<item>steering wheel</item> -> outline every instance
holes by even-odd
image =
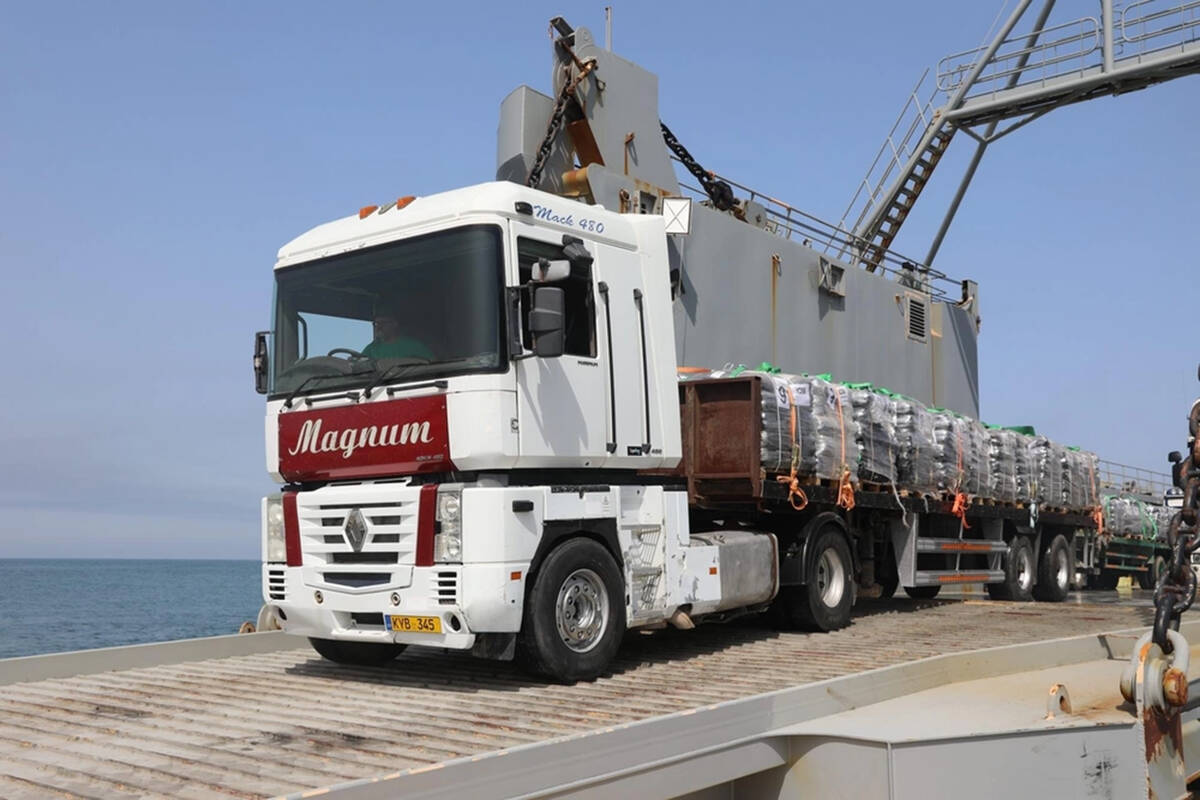
[[[367,357],[363,353],[349,348],[340,347],[330,350],[326,355],[331,357],[337,354],[342,353],[347,354],[350,359],[362,359]]]

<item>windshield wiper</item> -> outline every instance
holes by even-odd
[[[290,409],[296,396],[311,382],[318,379],[337,378],[348,378],[360,375],[370,374],[370,371],[363,371],[361,370],[348,373],[341,373],[312,375],[305,379],[294,389],[290,392],[283,405],[284,409]]]
[[[370,399],[371,393],[381,384],[390,379],[399,377],[417,367],[424,367],[429,365],[423,363],[421,364],[395,364],[388,368],[382,371],[377,373],[376,377],[362,390],[362,399]]]

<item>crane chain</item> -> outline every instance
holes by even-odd
[[[573,98],[578,85],[597,67],[596,59],[590,59],[579,66],[578,74],[572,79],[570,75],[570,65],[564,65],[567,75],[551,115],[545,136],[542,141],[527,179],[526,186],[535,188],[539,182],[546,163],[553,148],[554,141],[562,126],[564,116],[569,103]]]
[[[1189,413],[1189,455],[1180,465],[1175,479],[1176,486],[1184,492],[1183,507],[1173,515],[1167,531],[1167,542],[1172,551],[1171,561],[1155,586],[1155,617],[1152,639],[1165,653],[1172,649],[1167,636],[1168,628],[1178,631],[1181,616],[1195,601],[1197,590],[1197,577],[1191,566],[1191,555],[1200,549],[1200,533],[1197,529],[1198,513],[1200,509],[1200,440],[1196,437],[1200,426],[1200,400]]]
[[[710,172],[705,170],[696,160],[665,124],[660,119],[660,126],[664,141],[670,150],[699,182],[707,195],[718,210],[727,211],[734,207],[736,201],[732,189],[728,183],[718,179]]]

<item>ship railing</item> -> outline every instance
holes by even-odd
[[[782,201],[723,176],[714,173],[714,177],[725,182],[748,199],[763,206],[768,216],[766,229],[781,237],[824,252],[843,251],[860,245],[856,237],[839,226],[796,208]],[[948,302],[958,302],[961,294],[961,282],[938,270],[926,266],[918,260],[892,250],[886,250],[879,271],[910,284],[915,280],[933,298]],[[680,182],[681,187],[696,200],[705,201],[707,197],[703,190],[691,184]]]

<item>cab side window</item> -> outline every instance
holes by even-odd
[[[597,356],[595,325],[595,304],[591,269],[573,266],[570,275],[564,280],[536,284],[532,282],[534,266],[541,257],[552,261],[564,259],[563,248],[559,245],[521,237],[518,241],[518,262],[521,290],[521,333],[523,346],[527,349],[532,349],[532,337],[529,327],[529,316],[533,290],[537,285],[558,287],[564,290],[565,333],[564,354],[593,358]]]

